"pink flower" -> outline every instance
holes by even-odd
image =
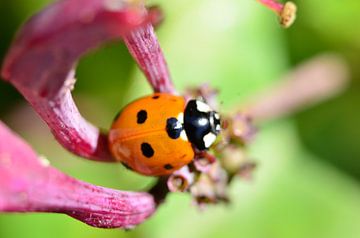
[[[107,148],[107,135],[85,120],[80,114],[71,96],[71,91],[75,83],[74,68],[79,58],[88,51],[108,41],[123,38],[150,82],[156,91],[174,91],[161,50],[151,24],[152,20],[156,20],[158,12],[154,10],[148,12],[142,5],[122,0],[62,0],[51,5],[30,19],[20,30],[5,59],[2,71],[3,78],[15,86],[29,102],[50,128],[56,139],[68,150],[87,159],[103,161],[114,161]],[[117,191],[92,185],[76,180],[41,162],[34,151],[0,122],[0,212],[48,212],[65,213],[90,225],[98,227],[117,227],[130,228],[142,222],[154,212],[156,205],[154,196],[148,193],[138,193]]]
[[[115,162],[108,149],[107,134],[85,120],[81,115],[72,98],[71,92],[75,83],[75,67],[80,57],[91,49],[112,40],[123,39],[129,50],[155,92],[175,92],[166,63],[152,25],[161,18],[156,8],[146,9],[141,1],[119,0],[59,0],[30,19],[20,30],[5,59],[2,71],[2,77],[13,85],[25,98],[48,125],[58,142],[68,150],[86,159],[110,162]],[[226,187],[235,175],[243,175],[252,170],[254,164],[248,162],[243,150],[238,145],[245,146],[252,138],[254,132],[249,115],[257,119],[269,115],[264,112],[269,104],[256,103],[246,114],[238,114],[229,117],[228,130],[214,148],[215,154],[197,153],[195,162],[178,171],[169,177],[160,178],[158,183],[147,193],[118,191],[89,184],[67,176],[49,165],[46,159],[40,158],[31,148],[0,121],[0,212],[45,212],[64,213],[91,226],[107,228],[131,228],[145,220],[155,212],[157,206],[164,198],[169,190],[190,192],[199,204],[227,201]],[[279,103],[273,95],[266,101],[275,103],[274,108],[285,108],[288,112],[319,92],[331,93],[341,86],[343,81],[326,87],[322,84],[305,93],[289,106]],[[294,6],[288,3],[284,5],[271,0],[258,0],[281,15],[282,25],[287,26],[294,20]],[[208,100],[216,108],[216,91],[206,85],[191,93]],[[290,95],[304,85],[300,79],[300,83],[290,83],[286,88]],[[227,154],[231,154],[226,158],[221,158]]]

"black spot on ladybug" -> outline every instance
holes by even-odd
[[[172,170],[173,168],[174,167],[170,164],[165,164],[164,167],[166,170]]]
[[[144,123],[146,121],[147,117],[147,112],[144,110],[140,110],[137,114],[137,123],[140,124]]]
[[[179,138],[181,133],[183,129],[183,127],[181,123],[175,118],[172,117],[172,118],[167,119],[166,129],[167,133],[170,138],[175,139]]]
[[[141,145],[141,149],[142,153],[145,157],[150,158],[154,155],[154,151],[150,144],[146,143],[142,143]]]
[[[123,162],[120,163],[127,169],[132,170],[133,170],[129,165]]]
[[[151,98],[156,99],[157,99],[161,96],[158,95],[155,95]]]

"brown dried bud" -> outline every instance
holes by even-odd
[[[194,176],[196,175],[190,171],[188,166],[184,166],[179,170],[175,171],[168,179],[167,184],[168,187],[171,192],[182,192],[186,191],[189,187],[194,181]]]
[[[206,151],[201,151],[197,153],[193,163],[196,169],[197,170],[201,172],[207,172],[211,168],[211,164],[213,164],[217,160],[215,156],[211,154]]]
[[[197,205],[202,205],[216,202],[216,195],[213,181],[212,180],[207,174],[203,173],[199,176],[199,177],[195,184],[191,186],[190,191]]]
[[[237,173],[246,162],[247,158],[246,152],[241,148],[238,146],[232,145],[228,145],[222,152],[221,164],[224,169],[231,175]]]
[[[203,84],[196,88],[188,88],[184,94],[185,97],[194,98],[200,98],[204,99],[209,106],[213,109],[217,111],[218,111],[219,107],[217,98],[218,92],[218,90],[213,88],[208,84]]]
[[[244,113],[238,112],[240,113],[235,114],[229,121],[229,126],[227,130],[229,134],[231,140],[237,142],[241,144],[245,144],[247,143],[254,137],[256,130],[252,123],[252,120],[250,116]]]

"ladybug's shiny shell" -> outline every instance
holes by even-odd
[[[114,157],[130,169],[145,175],[152,175],[156,176],[169,174],[187,164],[194,158],[194,151],[190,142],[189,142],[183,127],[184,119],[184,112],[186,103],[183,97],[173,95],[164,93],[158,93],[141,98],[131,103],[125,107],[114,121],[109,134],[109,143],[110,149]]]

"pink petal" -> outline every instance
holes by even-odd
[[[50,128],[58,141],[69,151],[89,159],[104,161],[114,161],[108,150],[106,133],[101,133],[98,128],[86,121],[80,114],[71,96],[70,92],[75,82],[74,75],[74,67],[81,56],[90,49],[111,40],[123,37],[136,28],[141,35],[128,35],[136,43],[130,43],[130,50],[148,77],[156,91],[173,91],[165,61],[163,57],[152,27],[148,23],[153,19],[153,14],[147,14],[142,5],[130,5],[123,0],[63,0],[55,3],[30,19],[19,32],[6,58],[2,72],[2,76],[16,87],[30,103]],[[147,32],[147,44],[150,48],[145,47],[142,32]]]
[[[52,167],[41,161],[33,150],[23,141],[12,132],[0,121],[0,212],[50,212],[63,213],[71,216],[89,225],[97,227],[110,228],[118,227],[125,228],[130,228],[142,222],[155,211],[155,205],[154,198],[147,193],[123,192],[96,186],[79,181],[64,174]]]
[[[132,55],[136,60],[141,69],[156,92],[161,92],[174,93],[175,91],[174,87],[171,80],[167,65],[153,29],[152,25],[148,25],[130,33],[129,35],[124,38],[126,44]]]

